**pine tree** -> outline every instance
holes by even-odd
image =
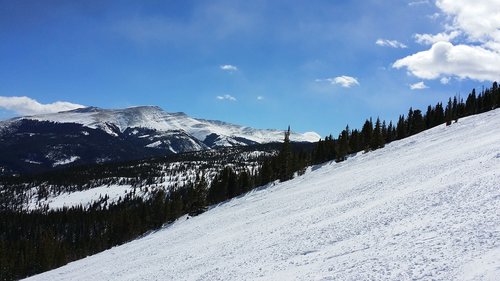
[[[412,107],[410,107],[408,114],[407,119],[405,123],[406,123],[406,130],[408,135],[412,135],[414,134],[413,125],[414,112]]]
[[[445,122],[445,115],[442,103],[437,103],[434,110],[434,116],[432,122],[432,127],[439,125]]]
[[[207,203],[207,190],[208,186],[203,173],[202,173],[196,177],[195,183],[188,188],[188,194],[187,199],[189,203],[187,209],[191,215],[195,215],[199,214],[204,211],[205,211]]]
[[[456,95],[453,100],[452,109],[452,119],[456,122],[458,121],[459,115],[458,101]]]
[[[371,117],[369,120],[366,120],[362,128],[361,135],[362,133],[363,143],[363,148],[366,152],[370,150],[371,142],[372,144],[373,130],[373,125]]]
[[[381,122],[379,118],[377,118],[375,125],[375,127],[373,133],[371,145],[371,149],[377,149],[383,147],[385,143],[384,140],[384,138],[382,132],[382,127]]]
[[[397,132],[397,140],[402,139],[408,136],[408,134],[406,128],[406,124],[405,120],[404,115],[400,115],[398,121],[396,130]]]
[[[284,140],[278,157],[280,162],[280,164],[279,177],[280,181],[285,181],[291,179],[293,175],[292,173],[291,166],[292,155],[290,140],[290,126],[289,126],[287,131],[285,131],[284,136]]]
[[[451,98],[450,97],[445,111],[445,116],[446,126],[452,125],[451,124],[453,117],[453,107]]]
[[[337,161],[343,161],[345,160],[347,155],[351,152],[351,150],[349,146],[349,128],[347,125],[346,127],[341,133],[339,136],[337,143],[336,155]]]
[[[412,127],[412,134],[416,134],[424,130],[425,128],[425,122],[423,117],[421,111],[417,109],[418,110],[414,110],[413,115],[411,129]]]

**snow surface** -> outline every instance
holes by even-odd
[[[201,141],[205,140],[207,136],[213,133],[225,137],[242,137],[259,143],[278,142],[283,140],[283,130],[273,130],[255,129],[248,127],[241,126],[218,121],[199,119],[193,118],[183,113],[169,113],[156,106],[139,106],[123,109],[117,109],[115,110],[90,107],[55,113],[21,117],[27,119],[65,123],[77,123],[92,128],[101,128],[109,134],[115,136],[117,135],[108,124],[113,124],[117,126],[121,132],[129,128],[139,127],[152,129],[163,132],[168,131],[179,130],[184,131]],[[321,138],[316,132],[308,132],[303,134],[297,133],[292,133],[290,137],[291,141],[313,142],[317,141]],[[216,143],[222,146],[232,146],[230,142]]]
[[[74,162],[81,158],[78,156],[70,156],[70,157],[66,159],[62,159],[57,161],[52,164],[53,166],[54,167],[62,165],[66,165]]]
[[[81,205],[81,206],[86,207],[91,204],[106,196],[110,197],[109,198],[106,203],[112,203],[117,201],[133,190],[133,188],[129,185],[112,185],[108,186],[102,186],[82,191],[78,191],[70,193],[63,193],[56,196],[50,196],[45,200],[38,201],[34,199],[28,205],[28,210],[33,210],[38,209],[42,206],[48,206],[48,208],[53,210],[65,207],[73,207]]]
[[[480,115],[462,119],[448,127],[440,126],[409,138],[389,144],[385,148],[364,154],[359,154],[341,163],[329,163],[309,169],[304,175],[287,182],[265,187],[219,205],[196,217],[184,217],[156,232],[123,245],[69,264],[58,269],[29,278],[29,280],[499,280],[500,266],[500,109]]]
[[[149,148],[154,148],[159,146],[163,144],[163,142],[161,141],[156,141],[147,145],[145,146]]]

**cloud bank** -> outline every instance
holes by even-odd
[[[500,78],[500,53],[480,46],[458,45],[454,45],[449,42],[439,42],[432,45],[431,49],[414,54],[394,62],[393,67],[398,68],[406,67],[411,74],[419,78],[426,79],[437,79],[446,76],[454,76],[462,79],[466,78],[483,81],[494,81]]]
[[[31,98],[24,96],[20,97],[12,96],[14,97],[0,96],[0,108],[15,112],[16,114],[23,115],[34,115],[41,114],[54,113],[62,111],[73,110],[73,109],[85,107],[85,106],[68,102],[62,101],[57,101],[53,103],[43,104]]]
[[[500,77],[500,6],[497,0],[478,0],[474,1],[462,0],[436,0],[436,5],[445,16],[444,32],[436,34],[415,34],[416,42],[423,44],[432,44],[430,49],[413,54],[398,60],[393,64],[394,69],[406,68],[410,74],[422,79],[438,79],[446,77],[444,81],[448,82],[450,76],[462,79],[467,78],[482,81],[497,81]],[[463,36],[463,41],[456,43],[452,41]]]

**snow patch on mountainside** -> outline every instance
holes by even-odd
[[[134,188],[129,185],[112,185],[108,186],[102,186],[82,191],[78,191],[69,193],[63,193],[56,196],[49,196],[47,199],[39,201],[34,199],[28,205],[28,210],[33,210],[40,209],[41,206],[46,206],[50,209],[60,209],[64,207],[72,207],[81,206],[85,208],[91,204],[107,196],[109,199],[107,200],[108,204],[115,202],[122,198]]]
[[[153,148],[157,147],[163,144],[163,142],[161,141],[156,141],[147,145],[146,146],[146,147]]]
[[[491,280],[500,276],[500,184],[500,109],[491,112],[462,119],[448,127],[440,126],[403,140],[391,143],[384,148],[368,153],[361,153],[341,163],[330,163],[310,168],[304,175],[289,181],[261,188],[212,208],[204,214],[187,219],[183,217],[165,228],[139,239],[33,277],[28,280]]]
[[[52,164],[53,166],[54,167],[62,165],[66,165],[72,163],[76,161],[81,158],[78,156],[72,156],[66,159],[59,160],[55,162]]]

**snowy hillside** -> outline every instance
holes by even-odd
[[[440,126],[403,140],[394,142],[379,150],[355,156],[341,163],[330,163],[310,169],[305,174],[290,181],[263,188],[215,207],[200,216],[189,218],[184,217],[161,230],[126,244],[69,264],[58,269],[35,276],[28,280],[498,280],[500,273],[500,109],[487,113],[462,119],[448,127]]]
[[[141,106],[122,109],[111,110],[93,107],[83,108],[59,113],[22,117],[24,118],[42,121],[51,121],[63,123],[78,123],[91,128],[102,128],[110,134],[115,134],[114,129],[115,125],[122,133],[128,128],[146,128],[156,130],[161,132],[170,131],[184,131],[199,140],[204,142],[212,133],[220,137],[215,140],[215,145],[222,146],[243,145],[246,143],[237,139],[240,138],[257,143],[280,142],[283,138],[283,130],[261,130],[227,123],[219,121],[215,121],[193,118],[183,113],[169,113],[156,106]],[[320,137],[318,134],[310,132],[303,134],[294,133],[290,136],[292,141],[303,142],[312,142],[317,141]]]

